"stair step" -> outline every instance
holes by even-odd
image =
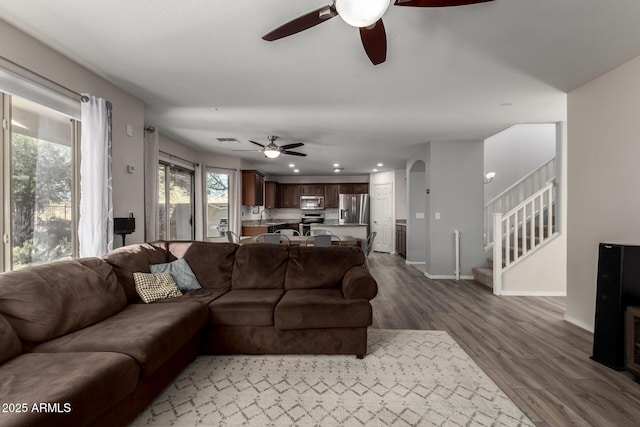
[[[472,270],[474,276],[474,280],[491,289],[493,289],[493,270],[489,268],[483,267],[473,267]]]

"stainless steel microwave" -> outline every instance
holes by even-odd
[[[320,210],[324,209],[324,196],[300,196],[300,209],[305,210]]]

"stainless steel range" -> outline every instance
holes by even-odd
[[[306,213],[302,213],[301,220],[299,227],[299,231],[301,235],[305,236],[310,229],[310,224],[319,224],[324,223],[324,214],[322,213],[304,212]]]

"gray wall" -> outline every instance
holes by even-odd
[[[425,262],[425,270],[431,276],[455,276],[455,251],[454,230],[461,231],[461,275],[471,275],[471,268],[484,264],[483,242],[483,141],[444,141],[427,143],[407,162],[408,192],[408,261]],[[417,212],[424,212],[425,220],[416,219]],[[440,220],[435,219],[435,212],[440,212]],[[428,188],[430,195],[426,194]]]
[[[426,223],[425,219],[420,219],[416,218],[418,213],[425,213],[425,195],[426,183],[425,162],[422,160],[416,160],[408,169],[408,213],[407,222],[408,226],[407,231],[407,261],[414,262],[425,262],[426,254],[426,245],[425,238],[427,235],[425,227]]]
[[[454,230],[459,230],[461,234],[461,275],[472,275],[471,269],[484,263],[483,246],[483,141],[431,142],[431,186],[429,219],[431,231],[431,261],[428,271],[431,275],[455,275],[455,251]],[[436,213],[440,213],[440,220],[435,219]]]
[[[496,176],[493,181],[484,186],[485,201],[489,201],[516,182],[534,170],[554,157],[556,153],[556,129],[555,124],[523,124],[516,125],[485,140],[484,147],[484,172],[496,171]]]
[[[0,55],[24,67],[79,93],[87,93],[109,100],[113,104],[112,129],[113,211],[114,217],[125,217],[132,211],[137,219],[137,231],[126,238],[127,243],[138,243],[144,241],[144,197],[143,164],[144,107],[141,101],[108,82],[104,79],[8,24],[0,19]],[[133,128],[133,136],[126,135],[127,124]],[[136,168],[136,173],[127,173],[127,164]],[[118,245],[121,240],[114,237],[114,245]]]
[[[591,330],[594,323],[598,252],[599,242],[640,244],[640,198],[637,191],[640,180],[640,56],[573,91],[568,94],[567,203],[567,301],[566,319]]]

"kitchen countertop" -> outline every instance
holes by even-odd
[[[347,227],[352,226],[350,227],[363,226],[368,226],[368,224],[364,223],[349,223],[341,224],[336,221],[325,221],[324,223],[312,224],[312,225],[320,227]]]
[[[242,221],[242,227],[262,227],[275,226],[287,224],[297,224],[301,222],[299,218],[294,219],[276,219],[254,220],[246,220]]]

